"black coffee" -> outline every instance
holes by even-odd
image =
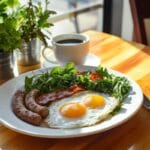
[[[72,44],[70,45],[74,44],[72,45],[77,44],[83,43],[83,40],[77,39],[65,39],[63,40],[57,41],[58,44],[66,44],[64,45],[70,44],[68,45]]]

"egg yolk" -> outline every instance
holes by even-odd
[[[103,97],[99,95],[92,95],[94,96],[89,96],[84,100],[84,104],[88,107],[92,108],[103,107],[105,105],[105,101],[104,97]]]
[[[68,103],[70,104],[66,104],[61,107],[60,110],[61,115],[65,117],[72,118],[77,118],[83,116],[86,112],[86,106],[84,104],[78,103]]]

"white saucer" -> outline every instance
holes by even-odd
[[[86,66],[96,66],[100,65],[101,59],[100,61],[100,57],[99,59],[96,55],[89,53],[86,57],[85,61],[83,65]],[[48,67],[58,65],[58,64],[55,57],[53,52],[52,52],[48,54],[47,57],[50,61],[51,59],[51,62],[45,59],[44,63],[43,64],[44,67]]]
[[[85,61],[83,65],[88,66],[96,66],[100,65],[101,59],[100,61],[100,57],[99,59],[96,55],[89,53],[86,57]]]

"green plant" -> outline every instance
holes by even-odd
[[[55,11],[50,10],[49,11],[47,7],[49,3],[49,1],[48,0],[44,0],[44,3],[45,7],[42,7],[42,0],[37,3],[39,4],[33,4],[32,0],[29,0],[28,4],[23,6],[21,10],[20,9],[20,14],[21,14],[24,20],[23,20],[22,24],[19,29],[23,40],[26,42],[28,42],[32,39],[37,37],[43,42],[45,46],[47,45],[46,38],[50,38],[47,35],[46,36],[42,30],[43,29],[51,27],[53,24],[49,22],[48,21],[49,17],[54,14],[55,14]]]
[[[19,7],[19,3],[18,0],[1,0],[0,3],[0,52],[11,52],[17,48],[19,48],[20,47],[22,42],[21,37],[21,33],[19,32],[19,28],[20,20],[18,18],[19,16],[17,12],[17,8]]]
[[[17,49],[17,48],[21,48],[22,43],[24,42],[28,42],[32,39],[38,37],[45,45],[46,46],[47,45],[46,38],[49,38],[50,36],[44,34],[43,29],[50,28],[53,24],[47,21],[52,14],[55,14],[55,12],[50,10],[49,11],[47,7],[49,3],[49,1],[48,0],[44,0],[45,7],[42,7],[42,0],[39,1],[38,4],[33,4],[32,0],[29,0],[28,4],[26,5],[21,6],[19,2],[19,0],[0,0],[0,52],[11,52]]]

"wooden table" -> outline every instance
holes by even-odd
[[[150,150],[150,112],[143,107],[142,107],[137,114],[125,123],[108,131],[94,135],[89,136],[85,137],[68,139],[46,139],[38,138],[20,134],[10,130],[1,125],[0,126],[0,150],[60,150],[87,150],[85,149],[92,150],[99,150],[97,149],[106,150],[112,149],[117,150],[124,150],[128,149],[133,150]],[[102,65],[116,70],[126,74],[139,83],[144,92],[146,96],[150,98],[150,47],[135,43],[129,43],[117,37],[110,35],[93,31],[88,31],[87,34],[90,35],[91,39],[90,47],[90,51],[96,55],[101,58]]]

